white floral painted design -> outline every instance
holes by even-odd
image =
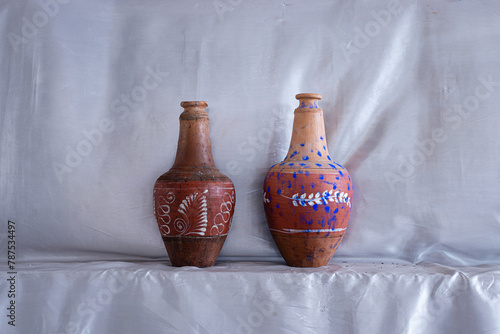
[[[312,193],[308,195],[309,194],[304,193],[299,196],[299,193],[294,194],[292,197],[288,197],[281,194],[280,195],[286,198],[291,199],[294,206],[312,206],[316,205],[329,204],[327,202],[344,203],[351,207],[351,200],[347,192],[341,192],[339,191],[333,192],[333,189],[329,190],[325,190],[323,193],[317,192],[316,194]]]
[[[177,218],[174,222],[174,229],[181,235],[197,235],[202,236],[206,234],[208,222],[207,200],[205,195],[209,190],[205,190],[201,195],[196,192],[187,196],[181,203],[179,206],[178,212],[182,214],[185,218]]]
[[[228,192],[224,192],[223,201],[220,207],[220,212],[215,216],[214,220],[214,224],[211,229],[211,232],[216,235],[221,234],[224,230],[225,225],[230,224],[231,215],[231,211],[233,209],[235,202],[235,194],[233,190],[230,195]]]
[[[166,196],[158,196],[158,207],[156,211],[156,214],[158,218],[159,226],[160,231],[162,235],[166,235],[170,234],[170,226],[171,218],[169,214],[170,212],[170,205],[174,202],[175,198],[175,194],[172,192],[168,192]]]

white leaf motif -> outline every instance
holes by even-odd
[[[179,206],[178,212],[182,214],[186,218],[177,218],[174,224],[177,231],[185,235],[197,235],[204,236],[207,229],[208,221],[207,202],[205,194],[209,191],[205,190],[202,194],[194,193],[187,196]]]
[[[293,206],[300,206],[304,207],[324,204],[326,205],[330,202],[342,203],[346,203],[351,208],[351,204],[349,196],[347,192],[334,191],[334,189],[330,189],[322,192],[312,193],[309,194],[305,193],[299,195],[299,193],[292,195],[292,197],[285,196],[284,194],[280,194],[281,196],[292,200]]]

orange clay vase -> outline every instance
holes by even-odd
[[[351,179],[346,169],[332,160],[328,153],[322,109],[318,107],[319,94],[299,94],[295,97],[301,102],[294,114],[293,132],[288,153],[283,161],[271,167],[266,176],[263,189],[263,198],[266,216],[271,234],[280,252],[288,265],[298,267],[317,267],[327,265],[334,254],[344,235],[347,226],[351,208],[351,201],[353,192]]]
[[[209,131],[209,117],[205,110],[207,103],[202,101],[181,102],[184,109],[180,116],[180,130],[176,158],[174,164],[170,170],[159,177],[154,186],[154,204],[155,216],[169,257],[173,266],[185,266],[208,267],[214,265],[222,248],[230,227],[235,205],[235,190],[232,181],[226,176],[219,172],[213,161]]]

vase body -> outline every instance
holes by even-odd
[[[174,164],[170,170],[159,177],[154,186],[154,212],[165,247],[173,266],[189,266],[206,267],[214,265],[218,257],[228,233],[234,212],[235,202],[235,190],[232,181],[218,170],[213,161],[209,131],[209,118],[205,110],[207,103],[202,101],[181,102],[184,109],[180,116],[180,128],[177,152]]]
[[[271,234],[281,254],[288,265],[299,267],[315,267],[327,265],[340,243],[346,230],[351,209],[353,189],[350,176],[345,168],[332,160],[328,153],[323,116],[323,112],[318,106],[319,94],[298,94],[299,106],[294,113],[293,133],[288,153],[283,161],[271,167],[265,178],[263,190],[263,198],[266,217]]]

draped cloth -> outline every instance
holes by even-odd
[[[0,242],[5,251],[0,267],[7,278],[0,281],[0,307],[6,315],[12,300],[16,305],[16,329],[8,324],[8,317],[2,316],[0,331],[7,334],[21,328],[23,333],[438,333],[499,333],[500,217],[500,44],[500,4],[494,1],[320,0],[249,1],[233,0],[198,1],[130,0],[15,0],[0,4],[0,194]],[[285,157],[289,144],[297,93],[320,93],[330,157],[348,169],[353,181],[352,212],[346,235],[329,266],[315,269],[286,268],[268,230],[262,204],[262,183],[268,168]],[[179,127],[180,101],[207,101],[213,154],[218,169],[232,179],[236,188],[236,207],[232,225],[218,263],[212,269],[171,268],[153,213],[153,184],[174,162]],[[8,261],[9,221],[15,223],[15,298],[8,297],[11,288]]]

